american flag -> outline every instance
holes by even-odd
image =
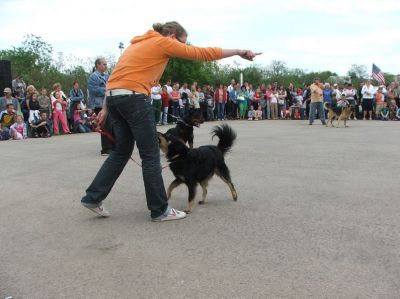
[[[372,77],[377,81],[381,84],[385,84],[385,81],[384,74],[374,63],[372,66]]]

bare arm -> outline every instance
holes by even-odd
[[[253,51],[249,50],[231,49],[222,49],[222,58],[225,58],[237,55],[244,59],[252,61],[254,57],[261,54],[262,53],[254,53]]]

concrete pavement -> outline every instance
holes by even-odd
[[[80,199],[105,158],[100,156],[100,136],[95,133],[18,141],[0,142],[0,178],[2,189],[0,197],[0,297],[27,298],[283,298],[400,298],[400,211],[399,198],[400,122],[351,121],[346,129],[326,128],[317,121],[310,127],[306,121],[229,121],[238,133],[238,140],[226,158],[238,195],[238,202],[232,202],[228,187],[216,177],[209,184],[208,202],[204,206],[197,205],[193,213],[183,220],[166,223],[150,223],[145,200],[141,169],[130,161],[104,204],[113,216],[103,220],[80,205]],[[214,123],[204,123],[200,129],[195,129],[195,146],[212,143],[209,133]],[[171,205],[179,209],[185,208],[187,203],[187,188],[181,185],[173,194]],[[163,173],[166,187],[174,178],[167,168]],[[139,160],[136,149],[133,156]],[[160,132],[169,127],[159,127]]]

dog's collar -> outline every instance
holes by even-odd
[[[179,158],[180,158],[180,155],[178,154],[168,159],[170,162],[174,162],[175,161]]]

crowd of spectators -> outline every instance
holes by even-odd
[[[173,83],[169,80],[163,85],[159,84],[154,86],[151,91],[151,96],[155,114],[155,119],[158,125],[174,124],[187,112],[192,109],[201,112],[205,121],[228,120],[265,120],[290,119],[295,120],[308,119],[310,111],[310,86],[295,87],[292,83],[285,87],[276,82],[269,84],[264,83],[259,86],[254,86],[249,81],[241,85],[233,79],[228,86],[221,84],[201,86],[195,82],[189,86],[186,82],[181,83]],[[0,140],[22,140],[28,137],[37,138],[45,138],[58,134],[87,133],[95,130],[95,123],[96,113],[99,107],[91,107],[90,102],[80,88],[79,83],[74,81],[68,94],[64,93],[60,84],[55,82],[49,95],[45,87],[39,91],[32,85],[27,86],[19,75],[12,82],[12,86],[4,89],[4,96],[0,98]],[[354,108],[350,119],[377,120],[400,120],[399,98],[400,94],[399,82],[393,82],[388,85],[375,86],[368,80],[355,88],[350,82],[343,85],[324,83],[323,101],[337,107],[344,100]]]
[[[220,83],[215,86],[207,85],[199,86],[195,81],[189,89],[186,81],[181,85],[177,82],[172,84],[170,80],[164,86],[158,85],[153,87],[151,95],[155,112],[155,119],[159,125],[174,123],[190,109],[201,111],[206,121],[223,120],[245,120],[309,119],[311,93],[309,84],[301,87],[295,87],[292,83],[285,87],[276,82],[269,84],[264,83],[259,86],[254,86],[249,82],[245,82],[242,86],[233,79],[227,87]],[[342,85],[325,83],[323,91],[323,101],[339,109],[342,102],[348,103],[353,107],[350,119],[377,120],[400,120],[399,101],[400,89],[398,81],[385,86],[373,86],[370,80],[364,82],[357,88],[348,83]]]
[[[95,128],[94,124],[96,115],[88,106],[78,82],[73,83],[68,97],[63,91],[62,87],[59,83],[55,83],[52,90],[49,95],[45,87],[39,91],[32,85],[26,86],[22,78],[18,77],[12,81],[12,89],[8,87],[3,90],[4,96],[0,98],[0,140],[22,140],[29,137],[36,138],[46,138],[60,134],[60,125],[63,134],[80,133],[92,132]]]

